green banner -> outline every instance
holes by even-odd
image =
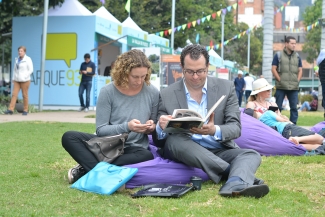
[[[128,46],[135,47],[149,47],[150,43],[147,41],[137,38],[131,36],[127,36],[127,42]]]
[[[162,45],[156,44],[155,45],[156,47],[160,47],[162,52],[162,54],[172,54],[172,49],[170,47],[166,47]]]

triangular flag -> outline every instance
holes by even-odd
[[[219,44],[217,44],[216,46],[215,44],[215,49],[219,49]]]
[[[202,21],[203,24],[206,19],[206,17],[204,17],[201,19]]]
[[[281,6],[280,10],[283,11],[284,6]]]
[[[211,15],[214,20],[216,17],[216,13],[214,13]]]
[[[316,27],[319,23],[319,21],[316,21],[315,24]]]
[[[233,7],[229,6],[227,8],[228,12],[230,12],[232,8]]]
[[[235,10],[236,10],[237,7],[237,3],[236,3],[232,5]]]
[[[213,47],[213,41],[211,39],[210,44],[210,48]]]
[[[125,10],[129,12],[130,14],[130,10],[131,0],[127,0],[127,2],[125,6]]]
[[[197,33],[196,38],[196,43],[199,43],[200,36],[199,33]]]
[[[289,2],[288,0],[287,5],[290,5],[290,1]]]
[[[222,9],[222,13],[225,15],[227,12],[227,10],[226,9]]]
[[[247,0],[244,0],[245,5],[247,2]]]
[[[160,33],[161,38],[162,37],[163,37],[164,32],[162,30]]]
[[[159,36],[159,32],[158,32],[156,33],[154,34],[158,36]]]
[[[238,39],[242,38],[241,37],[241,34],[238,34]]]
[[[189,28],[191,27],[191,23],[190,21],[187,25],[188,29]]]
[[[169,35],[168,34],[168,30],[165,30],[164,33],[165,36]]]
[[[200,25],[201,20],[199,18],[197,21],[198,26],[199,25]]]
[[[178,26],[177,29],[179,32],[181,30],[182,26]]]
[[[182,27],[183,31],[186,27],[186,24],[183,24]]]
[[[175,27],[174,26],[173,32],[176,32],[177,28]]]
[[[195,27],[196,23],[196,21],[192,21],[192,26]]]
[[[168,32],[170,35],[172,30],[170,29],[169,29]]]
[[[217,14],[219,18],[221,14],[221,10],[220,9],[217,13]]]
[[[209,16],[206,16],[207,20],[210,21],[211,15],[207,15]]]

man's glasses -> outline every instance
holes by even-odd
[[[199,76],[205,73],[206,72],[206,68],[204,69],[200,69],[196,71],[195,71],[188,69],[184,69],[183,71],[188,74],[193,76],[195,73]]]

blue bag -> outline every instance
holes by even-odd
[[[110,164],[106,162],[99,162],[94,168],[74,183],[71,187],[82,191],[89,192],[106,195],[109,195],[113,193],[117,190],[133,177],[137,173],[138,169],[134,168],[122,167]]]

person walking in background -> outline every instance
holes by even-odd
[[[301,59],[298,54],[295,50],[296,43],[296,39],[292,36],[288,36],[285,40],[285,48],[281,51],[277,52],[274,56],[272,64],[272,73],[275,78],[276,93],[275,94],[276,102],[281,112],[282,109],[282,105],[285,95],[287,95],[289,101],[290,107],[290,121],[295,124],[296,124],[298,117],[298,113],[297,109],[299,84],[302,76],[302,64]]]
[[[244,89],[245,91],[245,80],[242,78],[243,74],[243,73],[240,69],[238,72],[238,77],[235,78],[234,82],[236,93],[238,100],[239,107],[241,107],[242,100]]]
[[[319,68],[318,69],[318,73],[316,73],[316,76],[320,76],[319,77],[321,83],[322,89],[322,107],[325,108],[325,49],[322,49],[317,59],[317,64]],[[325,112],[324,114],[324,119],[325,117]]]
[[[311,102],[305,101],[302,105],[298,111],[299,112],[303,111],[305,109],[307,111],[317,111],[318,107],[318,98],[316,94],[312,94],[313,100]]]
[[[19,91],[22,90],[23,100],[24,107],[22,115],[27,115],[28,113],[28,92],[30,84],[30,76],[33,72],[33,65],[32,61],[30,57],[26,55],[26,47],[21,45],[18,49],[18,56],[15,60],[14,71],[12,80],[14,85],[13,90],[11,101],[8,110],[3,113],[8,114],[13,114],[13,113],[16,103]]]
[[[252,91],[252,85],[254,81],[254,78],[249,75],[249,73],[246,73],[245,78],[244,76],[245,84],[245,103],[247,103],[247,101]]]
[[[79,74],[82,74],[81,83],[80,81],[79,90],[79,95],[80,105],[79,112],[85,110],[83,111],[87,112],[89,111],[90,99],[90,93],[92,85],[92,78],[95,74],[95,65],[90,59],[90,54],[86,53],[84,56],[84,60],[86,61],[81,64]],[[86,89],[86,104],[84,104],[83,94]]]

